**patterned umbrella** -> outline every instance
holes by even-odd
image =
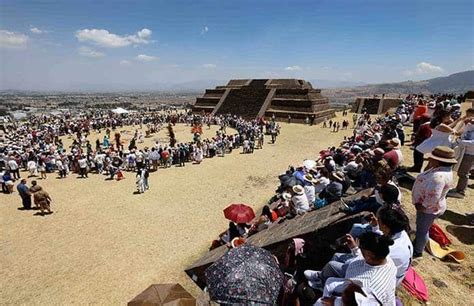
[[[245,204],[232,204],[230,205],[224,209],[224,215],[227,219],[232,221],[236,223],[247,223],[251,221],[255,218],[255,214],[252,208]]]
[[[264,249],[248,244],[244,244],[236,248],[232,249],[223,256],[212,265],[206,269],[205,273],[208,290],[212,300],[221,303],[235,303],[250,304],[254,303],[267,304],[275,304],[278,297],[279,291],[283,283],[283,275],[276,261],[270,252]]]

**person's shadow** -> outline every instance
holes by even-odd
[[[470,220],[469,219],[466,215],[460,214],[456,212],[450,210],[446,210],[444,214],[441,216],[439,218],[450,222],[455,225],[469,225]]]
[[[455,236],[458,240],[464,244],[470,245],[474,245],[474,227],[462,226],[449,225],[445,228],[449,233]]]

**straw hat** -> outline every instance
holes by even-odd
[[[291,199],[291,194],[290,194],[286,192],[285,191],[282,195],[282,198],[287,201]]]
[[[317,184],[319,181],[316,179],[310,174],[306,174],[304,177],[305,181],[309,182],[313,184]]]
[[[388,144],[394,149],[400,149],[401,147],[401,143],[399,139],[397,138],[393,138],[389,140]]]
[[[304,188],[300,185],[294,185],[292,189],[295,194],[300,195],[304,194]]]
[[[455,158],[455,154],[454,150],[448,147],[444,146],[438,146],[434,148],[432,152],[427,154],[427,159],[432,159],[437,160],[442,162],[455,164],[458,162]]]
[[[373,150],[374,154],[377,155],[384,155],[385,153],[383,149],[381,148],[377,148]]]
[[[234,248],[235,248],[245,243],[246,241],[245,239],[240,237],[235,237],[237,238],[232,239],[231,243],[231,247]]]
[[[332,177],[339,181],[344,181],[344,174],[342,172],[338,171],[337,172],[333,172],[332,175]]]

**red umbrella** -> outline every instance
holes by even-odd
[[[224,216],[228,219],[236,223],[247,223],[251,221],[255,218],[255,214],[252,208],[245,204],[232,204],[225,208],[224,211]]]

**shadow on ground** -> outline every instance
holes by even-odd
[[[458,240],[464,244],[470,245],[474,245],[474,227],[463,226],[449,225],[445,228],[449,233],[455,236]]]

